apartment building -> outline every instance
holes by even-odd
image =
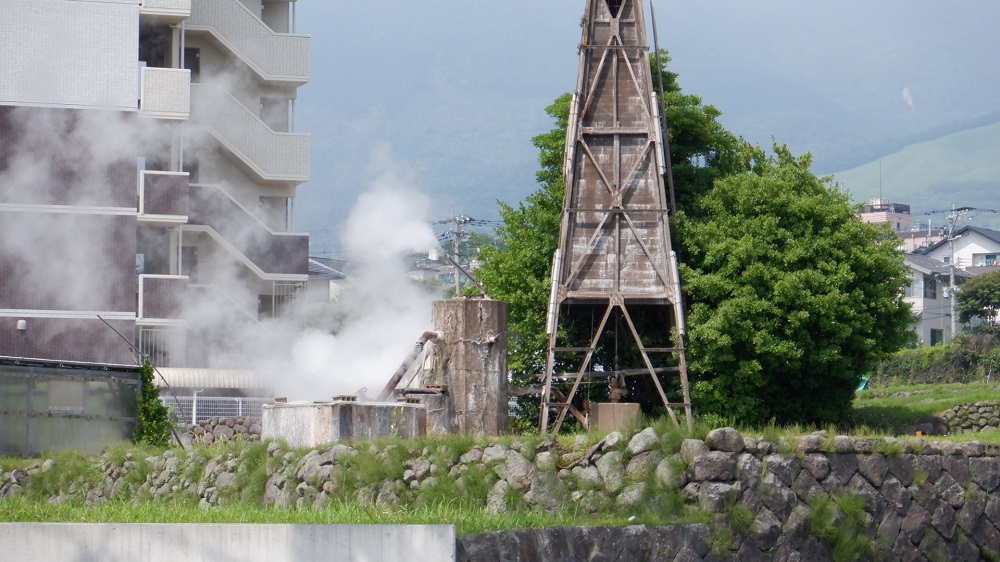
[[[127,364],[133,363],[130,341],[162,367],[205,367],[241,328],[285,313],[308,278],[308,236],[290,231],[295,190],[309,177],[309,136],[294,131],[294,103],[298,88],[309,80],[310,37],[294,34],[295,1],[273,0],[0,0],[5,23],[0,39],[0,356]]]

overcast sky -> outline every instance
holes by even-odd
[[[337,236],[353,202],[379,173],[374,155],[389,152],[411,185],[431,196],[433,213],[442,220],[457,212],[488,220],[497,219],[497,199],[516,204],[536,188],[537,154],[529,139],[552,127],[543,109],[557,96],[575,88],[583,0],[437,0],[429,3],[416,0],[299,0],[296,10],[298,32],[312,35],[312,78],[301,90],[296,108],[296,128],[313,136],[311,181],[301,187],[296,204],[296,229],[310,231],[314,256],[337,250]],[[1000,54],[1000,3],[988,0],[948,3],[932,0],[844,1],[819,3],[791,0],[655,1],[660,46],[669,50],[683,89],[720,108],[726,128],[754,142],[769,145],[773,136],[797,152],[812,151],[818,173],[829,173],[877,158],[879,147],[928,130],[983,118],[999,111]]]

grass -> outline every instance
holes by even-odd
[[[865,533],[866,517],[863,497],[846,492],[837,496],[821,496],[812,503],[809,521],[810,531],[830,545],[832,558],[836,562],[843,562],[859,560],[871,560],[877,552],[876,541]]]
[[[187,502],[150,502],[138,505],[122,502],[110,502],[91,507],[49,504],[17,499],[0,502],[0,520],[7,522],[78,522],[101,523],[202,523],[295,524],[454,524],[458,536],[515,528],[533,528],[553,526],[598,525],[620,526],[630,524],[626,516],[606,513],[588,514],[570,510],[553,513],[523,510],[505,514],[491,514],[482,510],[444,502],[407,508],[385,508],[365,507],[353,502],[332,502],[327,508],[320,510],[299,510],[279,508],[268,508],[240,503],[209,509],[196,509]]]
[[[996,390],[997,384],[977,383],[933,384],[901,386],[864,390],[858,393],[854,402],[853,423],[889,433],[901,434],[910,425],[921,419],[962,404],[987,400],[1000,400],[1000,393]]]

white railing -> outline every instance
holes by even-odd
[[[256,15],[238,0],[197,1],[192,8],[191,15],[184,24],[188,31],[205,31],[210,33],[262,77],[267,80],[286,81],[302,84],[308,82],[310,70],[310,36],[275,33]]]
[[[245,417],[260,422],[262,405],[273,403],[273,399],[257,397],[221,397],[181,396],[173,397],[169,391],[161,391],[161,402],[168,408],[173,409],[179,423],[194,425],[211,418],[228,418]]]
[[[147,116],[165,119],[187,120],[190,116],[191,106],[191,85],[190,70],[149,67],[142,67],[141,74],[140,113]]]
[[[308,134],[275,132],[271,129],[255,114],[243,105],[234,97],[223,90],[202,84],[192,84],[192,121],[194,125],[205,128],[222,144],[265,180],[307,181],[309,176],[310,139]]]
[[[190,16],[191,10],[191,0],[142,0],[140,6],[140,14],[156,16],[168,18],[170,22],[176,23]]]

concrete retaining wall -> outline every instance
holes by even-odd
[[[85,562],[249,562],[257,560],[272,562],[302,562],[335,560],[433,562],[455,560],[455,528],[450,525],[408,525],[404,526],[356,525],[143,524],[0,523],[0,544],[3,550],[1,559],[22,562],[43,562],[62,561]]]

